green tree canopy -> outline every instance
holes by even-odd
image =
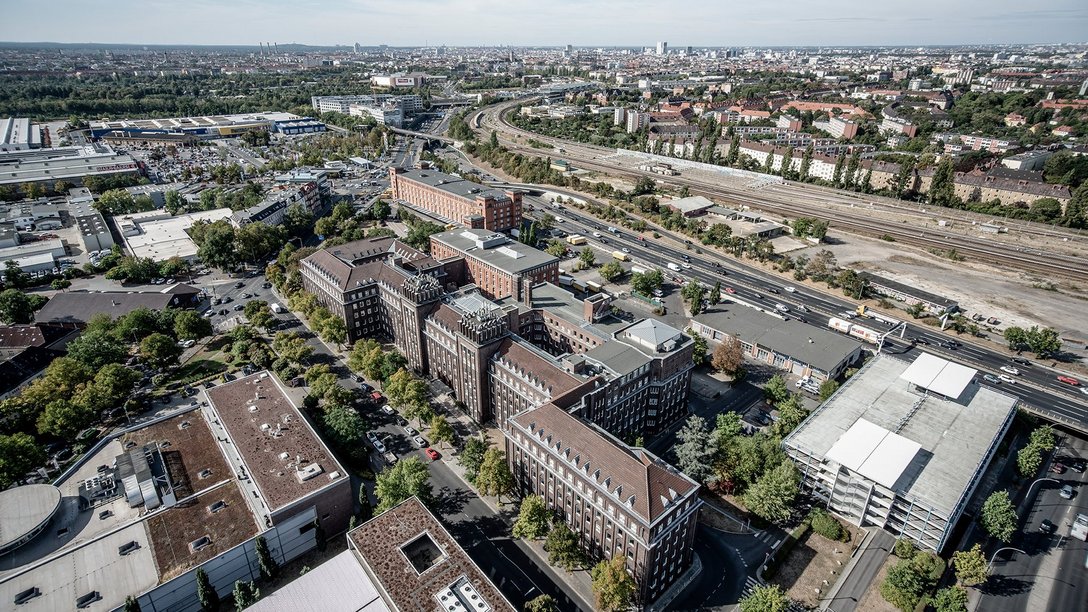
[[[792,512],[792,505],[799,492],[799,477],[797,471],[792,462],[786,461],[778,465],[758,479],[744,494],[742,499],[749,511],[766,520],[773,522],[782,522],[789,518]]]
[[[44,450],[37,443],[33,437],[25,433],[17,432],[10,435],[0,434],[0,490],[7,489],[15,482],[21,480],[26,473],[35,468],[44,464],[46,457]]]
[[[1010,499],[1007,491],[999,490],[992,493],[982,505],[980,520],[985,530],[992,536],[1006,543],[1010,542],[1012,535],[1016,532],[1017,516],[1016,511]]]
[[[430,503],[432,496],[432,488],[430,482],[430,476],[426,466],[418,457],[413,456],[398,462],[394,466],[379,473],[376,478],[375,493],[379,502],[376,512],[380,514],[413,496],[417,497],[426,504]]]
[[[626,557],[618,554],[609,560],[603,560],[593,567],[591,572],[592,586],[595,597],[596,609],[605,612],[617,612],[628,609],[633,601],[636,590],[636,586],[633,579],[626,569]]]
[[[790,602],[785,592],[778,585],[758,585],[750,593],[740,600],[739,605],[740,612],[787,612]]]
[[[513,536],[518,538],[534,540],[546,537],[550,527],[551,515],[543,498],[536,495],[528,495],[522,499],[519,515],[513,526]]]

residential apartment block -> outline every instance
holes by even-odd
[[[406,170],[399,168],[389,168],[389,178],[393,197],[450,222],[464,225],[472,228],[496,231],[507,231],[521,226],[522,193],[489,188],[454,176],[431,170]]]

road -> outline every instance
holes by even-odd
[[[790,307],[791,315],[824,329],[829,318],[856,309],[856,304],[839,297],[804,289],[792,292],[785,290],[788,284],[734,258],[706,251],[699,254],[693,244],[690,251],[661,240],[639,240],[637,233],[624,229],[615,234],[606,231],[609,222],[599,220],[569,206],[557,209],[536,205],[530,215],[537,218],[549,213],[564,220],[555,224],[556,229],[586,236],[592,245],[607,255],[619,248],[628,248],[633,263],[663,269],[668,279],[697,280],[712,285],[719,281],[736,292],[730,298],[741,300],[771,311],[778,302]],[[911,360],[922,350],[979,369],[981,373],[1002,374],[1001,366],[1014,365],[1021,371],[1014,384],[1000,383],[997,388],[1020,399],[1038,414],[1077,430],[1088,432],[1088,397],[1071,386],[1057,381],[1055,372],[1038,360],[1029,366],[1011,363],[1008,355],[968,342],[955,349],[939,346],[954,337],[928,327],[907,322],[904,340],[889,335],[884,351]],[[565,193],[561,190],[525,184],[493,183],[498,186],[540,189]],[[678,273],[667,270],[669,262],[681,266],[685,263],[684,255],[690,258],[690,268]],[[687,239],[659,229],[660,234],[682,244]],[[593,238],[594,231],[601,233],[603,239]],[[911,344],[910,338],[927,344]]]
[[[1010,546],[1024,552],[1000,551],[993,564],[993,570],[978,609],[999,612],[1020,612],[1026,610],[1083,610],[1088,599],[1088,583],[1085,579],[1088,545],[1083,541],[1069,537],[1069,527],[1078,513],[1088,513],[1088,489],[1084,486],[1088,476],[1068,470],[1063,474],[1045,473],[1058,482],[1048,480],[1035,485],[1035,497],[1022,520],[1022,529],[1014,538]],[[1056,452],[1058,456],[1088,457],[1088,441],[1074,438]],[[1076,494],[1072,500],[1062,499],[1058,490],[1065,484],[1071,484]],[[1049,520],[1058,527],[1055,534],[1046,534],[1039,531],[1043,520]]]

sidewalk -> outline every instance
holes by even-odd
[[[837,612],[853,612],[868,589],[894,547],[895,539],[891,534],[879,528],[872,527],[859,545],[850,561],[845,566],[839,579],[820,603],[823,610],[833,609]]]

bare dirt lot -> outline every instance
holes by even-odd
[[[839,577],[853,550],[861,541],[865,534],[852,525],[844,525],[850,533],[850,542],[835,542],[809,531],[801,542],[797,544],[786,561],[770,581],[786,590],[790,598],[810,608],[814,608]]]

